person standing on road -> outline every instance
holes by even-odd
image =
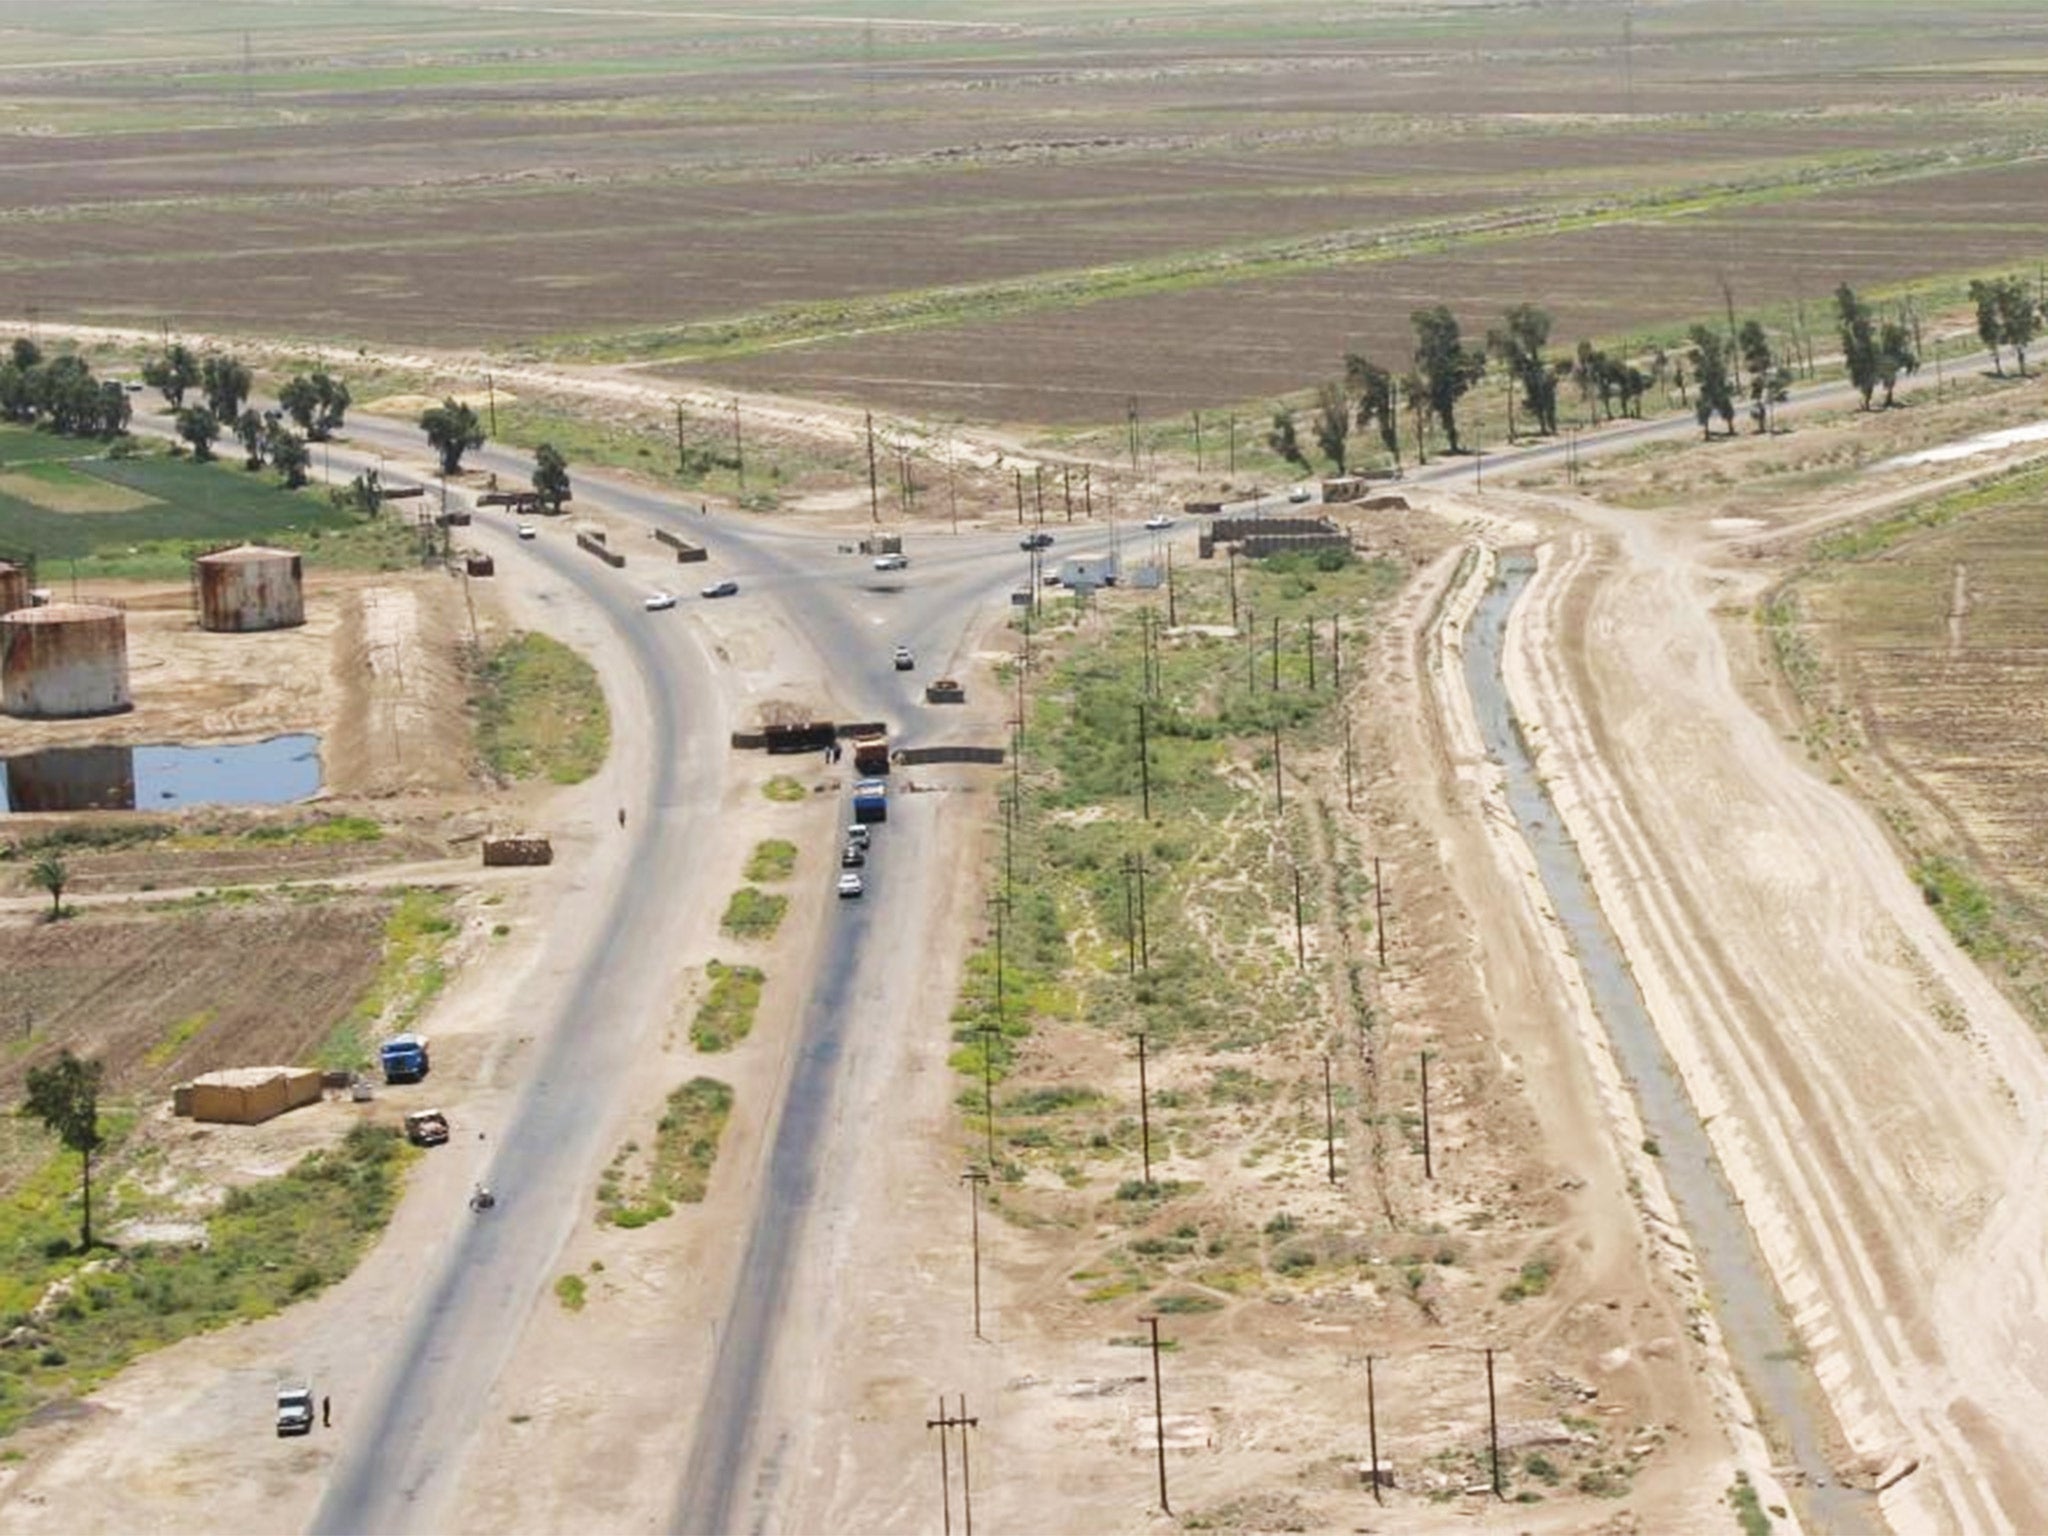
[[[323,1394],[321,1401],[322,1424],[323,1428],[331,1427],[331,1401],[329,1397]]]
[[[626,811],[622,806],[617,813],[619,827],[623,828],[626,823]]]

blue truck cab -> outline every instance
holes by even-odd
[[[853,820],[857,824],[886,822],[888,785],[884,779],[860,779],[853,787]]]
[[[414,1034],[400,1034],[385,1042],[379,1049],[379,1059],[386,1083],[416,1082],[424,1078],[429,1072],[428,1042],[424,1037]]]

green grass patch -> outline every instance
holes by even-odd
[[[769,780],[761,790],[766,798],[777,803],[798,803],[808,798],[808,793],[798,781],[788,775],[777,775]]]
[[[1911,872],[1926,904],[1934,910],[1958,945],[1979,960],[1996,961],[2006,959],[2014,948],[1991,895],[1965,868],[1944,856],[1928,856],[1916,861]]]
[[[159,1041],[145,1054],[144,1061],[148,1067],[157,1068],[167,1064],[178,1056],[190,1042],[211,1025],[216,1015],[214,1009],[201,1010],[174,1022]]]
[[[545,635],[524,632],[505,641],[486,658],[478,672],[472,702],[476,710],[478,751],[492,772],[511,781],[543,780],[562,785],[579,783],[591,777],[604,762],[610,743],[609,715],[594,669],[576,651]]]
[[[748,1037],[755,1019],[765,978],[762,970],[748,965],[727,965],[715,959],[706,968],[712,986],[691,1023],[691,1039],[699,1051],[714,1052],[730,1049]]]
[[[1745,1472],[1739,1470],[1726,1495],[1727,1501],[1735,1512],[1743,1536],[1770,1536],[1775,1526],[1769,1515],[1762,1507],[1759,1495]]]
[[[236,461],[199,464],[150,448],[117,458],[98,448],[12,426],[0,427],[0,462],[47,493],[0,490],[0,547],[34,549],[53,575],[58,561],[76,563],[80,577],[131,579],[183,578],[193,555],[236,540],[279,544],[302,551],[309,567],[404,569],[419,564],[418,536],[405,520],[389,514],[369,519],[333,505],[323,486],[286,491],[273,474],[249,474]],[[146,502],[129,510],[68,512],[54,509],[96,490],[109,501]]]
[[[722,1133],[730,1115],[734,1095],[728,1084],[698,1076],[669,1094],[651,1152],[643,1156],[637,1143],[630,1143],[617,1154],[599,1181],[599,1221],[628,1229],[643,1226],[672,1214],[675,1204],[701,1202],[706,1193]]]
[[[1542,1295],[1548,1291],[1554,1279],[1555,1271],[1554,1261],[1546,1255],[1538,1255],[1525,1262],[1520,1268],[1516,1276],[1500,1293],[1501,1300],[1512,1303]]]
[[[411,888],[402,893],[385,922],[383,956],[377,976],[368,991],[323,1043],[317,1061],[323,1067],[358,1070],[369,1066],[375,1036],[403,1031],[413,1024],[441,992],[448,978],[442,952],[456,931],[450,892]]]
[[[772,839],[757,844],[744,870],[744,877],[750,881],[772,883],[788,879],[793,871],[797,855],[796,845],[786,840]]]
[[[727,934],[736,938],[765,940],[773,937],[787,909],[788,897],[765,892],[753,886],[743,886],[734,892],[721,919],[721,928]]]
[[[0,1313],[9,1327],[28,1326],[35,1336],[31,1345],[0,1351],[0,1433],[10,1433],[41,1405],[83,1393],[144,1353],[225,1324],[265,1317],[345,1277],[390,1217],[412,1152],[393,1131],[359,1123],[335,1150],[311,1153],[281,1177],[232,1190],[208,1222],[204,1248],[140,1246],[124,1251],[118,1263],[85,1273],[85,1257],[74,1250],[78,1159],[67,1153],[55,1156],[0,1208]],[[40,1323],[28,1323],[28,1313],[62,1280],[71,1288]],[[108,1215],[119,1213],[117,1199],[108,1201]]]
[[[1176,1291],[1155,1296],[1152,1309],[1163,1315],[1191,1315],[1213,1312],[1221,1309],[1224,1304],[1215,1297],[1196,1292]]]
[[[587,1286],[583,1277],[573,1274],[564,1274],[556,1280],[553,1292],[564,1309],[573,1313],[583,1311],[587,1298]]]

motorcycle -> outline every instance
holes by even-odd
[[[469,1202],[471,1211],[479,1213],[492,1208],[496,1205],[496,1197],[488,1187],[479,1184],[474,1190]]]

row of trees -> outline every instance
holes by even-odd
[[[1738,412],[1745,410],[1759,434],[1773,429],[1775,408],[1788,399],[1799,354],[1798,337],[1784,343],[1755,318],[1737,323],[1731,299],[1726,329],[1695,324],[1679,357],[1653,347],[1644,361],[1614,357],[1582,340],[1571,357],[1550,355],[1551,316],[1535,305],[1516,305],[1478,346],[1466,342],[1456,317],[1442,304],[1411,314],[1416,343],[1407,368],[1398,373],[1356,353],[1345,356],[1343,379],[1319,385],[1309,427],[1315,448],[1342,474],[1348,467],[1352,428],[1372,428],[1395,465],[1401,463],[1400,412],[1409,411],[1417,457],[1426,461],[1431,427],[1440,431],[1451,453],[1463,452],[1457,414],[1460,404],[1496,362],[1507,377],[1508,439],[1517,438],[1517,406],[1533,434],[1556,434],[1561,387],[1574,382],[1590,414],[1639,417],[1651,389],[1675,390],[1709,438],[1717,421],[1732,436]],[[1897,385],[1922,364],[1918,324],[1909,309],[1881,316],[1845,282],[1835,290],[1834,305],[1844,367],[1866,411],[1882,394],[1882,407],[1893,406]],[[2026,369],[2025,350],[2048,320],[2041,298],[2023,276],[1971,283],[1980,334],[2002,376],[2001,346],[2014,348],[2022,376]],[[1307,470],[1311,463],[1294,410],[1276,410],[1266,441],[1276,455]]]
[[[97,379],[86,359],[69,353],[47,358],[33,339],[15,338],[0,365],[0,420],[41,427],[63,435],[109,439],[124,433],[132,415],[126,388],[117,381]]]
[[[280,390],[278,407],[259,411],[249,404],[254,382],[250,368],[233,355],[210,353],[200,356],[181,343],[172,343],[142,364],[143,381],[160,392],[171,411],[176,432],[191,448],[196,461],[211,461],[215,442],[229,433],[242,444],[245,465],[251,472],[274,467],[290,489],[305,485],[310,461],[308,442],[328,440],[341,427],[352,398],[345,382],[321,370],[291,377]],[[188,394],[199,398],[187,405]]]

